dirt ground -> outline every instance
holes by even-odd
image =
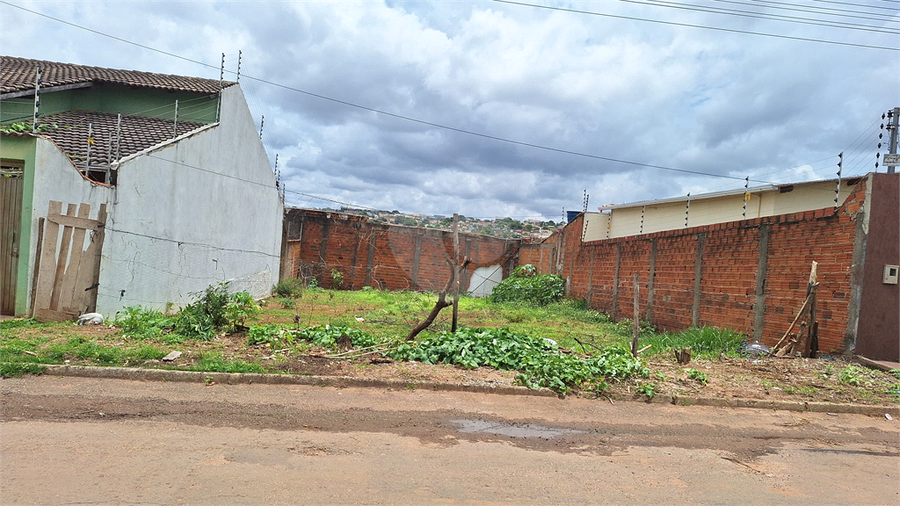
[[[3,477],[0,488],[3,504],[688,504],[898,504],[898,419],[831,413],[797,413],[766,409],[730,409],[621,402],[614,405],[590,399],[500,395],[465,392],[275,385],[213,385],[43,376],[0,380]]]
[[[829,359],[720,357],[716,359],[696,359],[686,365],[678,365],[672,355],[657,355],[644,359],[652,374],[647,378],[637,378],[621,382],[609,382],[609,389],[603,394],[611,399],[647,399],[636,391],[641,384],[651,384],[658,395],[772,400],[777,401],[849,403],[876,405],[896,405],[900,397],[900,378],[891,373],[867,368],[840,358]],[[503,386],[516,384],[514,371],[501,371],[485,367],[470,369],[448,365],[429,365],[412,362],[396,362],[378,353],[352,354],[334,358],[335,352],[322,349],[314,349],[304,353],[293,350],[246,346],[246,335],[238,333],[219,337],[209,342],[195,342],[171,347],[184,350],[183,355],[170,365],[155,361],[126,365],[134,367],[164,367],[187,368],[196,363],[200,352],[213,350],[228,359],[258,362],[271,371],[294,374],[372,379],[389,379],[413,382],[434,382],[480,386]],[[112,338],[118,330],[106,327],[76,327],[75,331],[87,337]],[[696,376],[705,376],[705,383],[690,377],[692,373]],[[124,341],[108,341],[104,344],[131,344]],[[592,392],[575,393],[584,396],[597,396]]]

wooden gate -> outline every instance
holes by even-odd
[[[38,321],[56,321],[72,319],[83,313],[95,311],[101,254],[106,218],[106,204],[101,204],[96,219],[89,219],[91,206],[82,202],[79,207],[72,203],[68,205],[66,214],[62,214],[62,202],[51,201],[46,219],[40,218],[36,272],[34,284],[33,315]],[[85,238],[89,241],[85,248]]]
[[[0,267],[0,314],[7,315],[15,315],[18,267],[20,246],[23,187],[23,173],[21,165],[13,165],[4,160],[0,173],[0,251],[2,267]]]

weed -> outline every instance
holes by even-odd
[[[701,371],[692,368],[688,368],[684,370],[688,375],[688,379],[694,380],[704,385],[708,384],[708,378],[707,374]]]
[[[455,364],[470,368],[488,366],[503,370],[519,370],[515,380],[530,388],[549,388],[564,395],[569,389],[581,387],[585,383],[596,383],[606,378],[619,379],[641,374],[643,369],[639,360],[633,358],[627,350],[617,346],[604,349],[594,356],[582,359],[570,354],[559,353],[556,345],[544,339],[513,332],[509,329],[459,328],[456,333],[442,332],[435,336],[426,338],[417,345],[403,344],[390,355],[397,360],[415,360],[429,364],[440,363]]]
[[[641,383],[636,389],[636,393],[646,396],[648,401],[651,400],[655,396],[657,387],[652,383]]]
[[[332,288],[337,289],[342,288],[344,281],[343,274],[338,270],[333,268],[330,273],[332,282]]]
[[[178,334],[188,338],[197,338],[205,340],[213,339],[218,332],[231,330],[237,325],[243,326],[247,319],[254,317],[261,310],[248,292],[237,292],[229,295],[227,281],[210,287],[198,294],[198,299],[193,303],[182,308],[174,318],[174,331]]]
[[[229,295],[225,310],[227,320],[229,325],[233,328],[239,326],[244,326],[248,319],[256,317],[260,311],[260,307],[249,293],[245,291],[240,291]]]
[[[295,278],[281,280],[273,286],[273,293],[279,297],[288,298],[295,298],[301,296],[304,288],[302,280]]]
[[[820,391],[816,388],[811,386],[803,386],[796,389],[798,394],[811,397],[816,395]]]
[[[122,328],[123,333],[128,336],[139,339],[147,339],[158,338],[168,329],[172,327],[172,320],[160,312],[155,310],[142,308],[141,306],[130,306],[124,308],[121,312],[117,313],[114,324]]]
[[[851,365],[844,368],[839,374],[839,382],[850,385],[857,386],[861,385],[862,381],[861,376],[864,372],[861,368]]]
[[[267,345],[273,347],[281,341],[286,345],[292,345],[294,341],[293,337],[291,333],[283,330],[281,326],[275,324],[253,325],[248,331],[248,335],[247,344],[251,346],[256,346]]]
[[[654,354],[669,352],[676,349],[691,348],[694,357],[717,357],[721,354],[730,355],[735,355],[740,347],[746,339],[744,335],[727,329],[712,327],[690,328],[674,334],[667,333],[642,335],[641,345],[652,344]]]
[[[231,361],[225,360],[219,353],[202,353],[196,365],[191,366],[189,370],[209,372],[238,373],[265,373],[264,367],[256,363],[250,363],[239,360]]]
[[[378,340],[358,329],[337,325],[325,325],[292,331],[296,337],[307,341],[312,344],[324,347],[333,348],[337,346],[342,338],[349,339],[350,345],[356,348],[364,348],[373,346],[378,344]]]
[[[655,379],[662,382],[666,381],[666,379],[665,374],[659,371],[654,371],[653,374],[654,379]]]
[[[33,363],[13,362],[14,363],[4,362],[0,364],[0,377],[9,378],[19,377],[25,374],[39,375],[44,373],[46,371],[46,367]]]
[[[900,379],[900,369],[893,369],[889,371],[889,374],[893,375],[895,378]]]
[[[281,308],[286,309],[294,309],[296,306],[296,300],[292,298],[288,297],[278,297],[277,301]]]
[[[9,330],[17,328],[28,327],[39,325],[42,324],[33,318],[26,318],[24,319],[12,319],[0,321],[0,330]]]

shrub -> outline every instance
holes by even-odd
[[[247,292],[228,293],[228,281],[209,287],[199,294],[199,298],[193,303],[182,308],[174,319],[174,331],[178,334],[189,338],[212,339],[218,332],[231,330],[238,325],[244,325],[246,319],[253,317],[259,312],[259,307]]]
[[[544,305],[559,301],[564,296],[565,281],[561,276],[550,274],[537,275],[533,265],[527,264],[515,269],[510,277],[495,286],[490,297],[493,302],[510,302],[521,301]]]
[[[139,339],[150,339],[159,337],[169,328],[173,325],[172,319],[160,312],[152,309],[146,309],[140,306],[130,306],[124,308],[121,312],[116,314],[114,324],[122,328],[123,333],[128,336]]]
[[[304,287],[303,281],[297,278],[292,278],[279,281],[278,283],[273,286],[273,293],[279,297],[290,298],[298,297],[302,294]]]

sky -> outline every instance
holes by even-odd
[[[345,206],[447,216],[458,213],[468,217],[561,220],[564,211],[592,209],[605,205],[740,189],[768,184],[835,178],[842,152],[844,177],[875,171],[876,155],[888,152],[882,114],[900,105],[900,0],[726,0],[474,1],[330,1],[198,1],[156,2],[95,0],[79,2],[0,0],[0,54],[43,60],[218,79],[224,52],[226,79],[235,80],[240,52],[240,84],[256,124],[263,123],[263,141],[273,166],[277,155],[287,206],[320,208]]]

